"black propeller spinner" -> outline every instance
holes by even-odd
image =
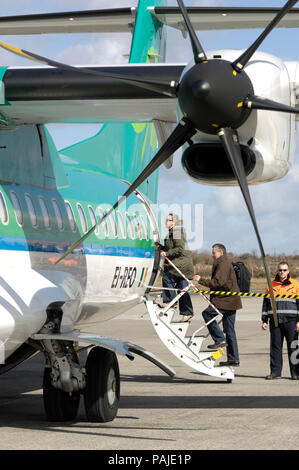
[[[178,93],[178,99],[180,107],[184,115],[193,125],[198,130],[210,134],[216,134],[220,127],[230,127],[237,129],[246,121],[250,114],[251,110],[244,107],[244,102],[246,98],[254,94],[253,86],[247,74],[243,71],[239,73],[235,72],[230,62],[219,59],[214,59],[196,64],[183,75],[179,85]]]
[[[144,80],[139,77],[129,77],[119,74],[110,74],[83,68],[78,68],[56,62],[41,56],[1,43],[0,46],[26,58],[44,63],[54,67],[76,70],[80,73],[84,73],[109,77],[113,79],[124,80],[133,85],[158,92],[177,96],[184,117],[178,124],[176,128],[150,162],[119,200],[114,205],[83,237],[72,245],[56,262],[57,264],[89,236],[119,204],[123,201],[148,177],[177,150],[187,142],[198,131],[210,134],[217,134],[226,152],[239,185],[250,215],[259,245],[269,288],[275,326],[278,326],[274,296],[270,275],[256,221],[244,168],[237,130],[248,118],[252,109],[264,109],[284,112],[299,113],[298,109],[255,96],[252,84],[244,69],[249,60],[265,38],[289,10],[296,4],[298,0],[289,0],[273,19],[253,44],[232,63],[224,60],[214,59],[208,60],[206,55],[199,41],[182,0],[177,0],[180,9],[190,38],[195,64],[183,75],[179,84],[174,81],[168,83],[158,80],[152,81]]]

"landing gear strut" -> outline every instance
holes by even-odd
[[[43,386],[43,390],[44,406],[47,418],[50,421],[58,421],[56,422],[69,421],[75,419],[78,410],[80,399],[80,392],[75,392],[69,393],[54,387],[52,384],[51,372],[51,368],[46,367],[44,371]]]
[[[117,358],[114,352],[102,347],[93,347],[88,355],[85,368],[81,367],[72,342],[43,340],[47,362],[44,373],[43,387],[44,397],[44,406],[48,420],[60,422],[74,420],[78,411],[80,400],[80,395],[84,394],[84,402],[87,420],[94,422],[103,422],[112,421],[116,416],[118,409],[120,394],[120,376]]]
[[[44,343],[47,363],[44,371],[43,386],[43,390],[44,406],[47,417],[49,421],[69,421],[75,419],[78,411],[80,400],[80,393],[85,385],[85,379],[84,370],[80,367],[78,357],[74,348],[73,342],[53,341],[47,339]]]

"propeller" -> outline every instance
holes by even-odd
[[[276,111],[287,112],[289,113],[298,114],[299,112],[298,108],[286,105],[267,99],[256,96],[248,96],[245,100],[243,104],[243,106],[248,108],[249,109],[269,110]]]
[[[254,53],[272,30],[278,23],[288,12],[297,2],[299,0],[289,0],[268,25],[257,39],[246,51],[242,53],[240,57],[233,62],[232,65],[235,71],[239,72],[243,69],[250,59]]]
[[[195,63],[199,63],[203,61],[206,61],[207,59],[206,55],[198,39],[192,24],[189,17],[186,9],[182,0],[177,0],[180,9],[189,35],[193,51],[194,59]]]
[[[273,290],[268,267],[266,262],[266,258],[263,246],[258,229],[254,211],[245,173],[237,131],[231,128],[221,128],[218,133],[220,139],[227,155],[236,178],[238,182],[244,199],[256,234],[268,283],[272,310],[275,315],[276,327],[277,325],[276,305],[275,303]]]
[[[295,113],[299,113],[296,108],[254,95],[253,85],[244,68],[254,53],[263,41],[288,11],[296,4],[298,0],[289,0],[268,25],[254,43],[233,62],[215,58],[208,61],[204,51],[197,37],[187,11],[182,0],[177,0],[182,15],[189,35],[194,58],[194,65],[181,76],[180,83],[158,80],[146,80],[140,77],[101,72],[83,67],[79,68],[57,62],[27,51],[0,42],[0,46],[23,57],[41,62],[54,67],[125,81],[132,85],[144,88],[155,92],[177,97],[180,108],[184,117],[151,161],[122,196],[97,224],[96,224],[65,253],[55,262],[58,263],[87,238],[104,220],[117,207],[147,178],[178,149],[190,140],[197,131],[217,135],[228,157],[244,198],[257,238],[269,287],[275,326],[278,326],[275,302],[270,275],[267,265],[263,246],[259,232],[251,199],[243,163],[237,130],[249,117],[253,109]]]

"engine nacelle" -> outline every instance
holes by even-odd
[[[283,178],[291,168],[295,150],[295,115],[287,113],[261,110],[252,110],[248,120],[237,129],[242,151],[242,156],[249,184],[257,184]],[[229,186],[238,185],[225,152],[217,135],[211,135],[198,131],[192,138],[193,143],[185,146],[182,161],[183,166],[188,175],[194,180],[202,184]],[[291,106],[296,106],[296,99],[294,91],[294,75],[293,70],[278,58],[269,54],[257,52],[246,66],[245,70],[250,79],[253,86],[255,95]],[[215,57],[231,61],[240,55],[240,51],[215,51],[208,54],[208,59]],[[178,107],[178,118],[182,118],[182,111]],[[190,63],[184,70],[183,74],[191,67]]]

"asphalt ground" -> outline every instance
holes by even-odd
[[[271,381],[264,380],[269,371],[269,333],[261,330],[260,314],[262,299],[243,299],[244,307],[238,314],[236,327],[240,354],[240,367],[235,369],[235,378],[232,383],[199,374],[176,359],[157,337],[143,304],[106,323],[98,332],[133,342],[154,353],[176,371],[176,376],[172,379],[151,363],[137,356],[133,362],[124,357],[119,357],[121,380],[121,397],[118,415],[113,422],[101,424],[86,422],[82,399],[77,419],[67,423],[52,423],[46,421],[43,408],[42,383],[44,357],[40,354],[25,362],[6,374],[0,376],[0,450],[106,450],[113,459],[118,452],[127,450],[172,451],[176,454],[181,451],[198,450],[297,450],[299,433],[299,381],[290,380],[286,348],[284,354],[283,378]],[[192,300],[197,314],[190,324],[190,332],[202,324],[201,312],[206,305],[198,295],[193,295]]]

